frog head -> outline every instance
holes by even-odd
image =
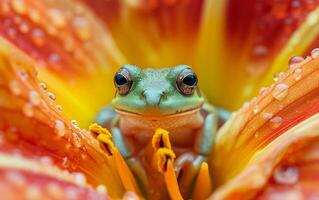
[[[116,111],[122,114],[128,114],[155,117],[160,117],[184,113],[199,110],[204,103],[204,99],[198,87],[198,81],[196,75],[188,65],[180,65],[172,68],[152,69],[154,68],[141,69],[133,65],[123,65],[117,72],[114,77],[114,84],[117,90],[115,97],[112,101],[112,104]]]

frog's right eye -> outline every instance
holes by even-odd
[[[126,69],[121,69],[115,74],[114,78],[114,82],[116,89],[117,87],[118,92],[120,95],[124,95],[128,94],[132,85],[132,80],[129,71]]]

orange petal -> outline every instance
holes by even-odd
[[[318,10],[317,1],[296,1],[284,0],[279,3],[276,1],[250,1],[232,0],[228,1],[218,0],[213,2],[207,1],[204,9],[198,49],[196,59],[196,69],[199,69],[199,75],[204,82],[201,86],[208,97],[208,99],[216,105],[232,109],[237,109],[246,100],[257,94],[261,85],[268,85],[272,80],[274,73],[284,70],[288,59],[294,55],[303,54],[319,34],[317,29],[318,23],[317,16]],[[214,80],[214,84],[211,84],[211,80]]]
[[[106,191],[100,188],[97,190],[101,192],[98,192],[88,187],[79,186],[79,185],[58,179],[54,177],[48,176],[44,174],[28,171],[14,169],[0,168],[0,191],[3,199],[56,199],[109,199],[106,195]]]
[[[310,199],[319,195],[317,187],[319,182],[318,178],[319,170],[318,156],[319,134],[319,114],[317,114],[302,122],[279,137],[253,156],[246,167],[236,176],[218,189],[209,199],[239,199],[243,197],[247,199]]]
[[[8,40],[28,55],[36,60],[38,64],[39,78],[48,84],[48,89],[59,95],[58,101],[63,104],[66,115],[75,117],[82,125],[87,126],[94,118],[98,110],[103,106],[108,103],[113,96],[113,87],[112,78],[113,74],[119,66],[125,62],[110,33],[93,13],[84,5],[74,0],[41,1],[33,0],[27,1],[15,0],[13,1],[1,1],[0,6],[0,36]]]
[[[36,74],[34,69],[35,65],[28,57],[3,40],[0,40],[1,47],[0,52],[0,120],[1,152],[7,152],[16,149],[21,153],[23,157],[32,158],[39,161],[44,156],[50,159],[50,163],[72,172],[81,172],[89,184],[93,186],[104,185],[109,189],[110,196],[115,197],[121,197],[123,193],[123,187],[120,179],[114,164],[104,151],[100,148],[99,144],[89,132],[78,127],[75,121],[70,121],[61,114],[61,107],[55,103],[53,95],[42,88],[36,78]]]
[[[272,87],[262,89],[260,95],[248,102],[236,113],[232,117],[221,129],[217,134],[215,152],[212,158],[211,164],[215,167],[211,173],[215,174],[219,184],[223,183],[233,177],[241,171],[255,153],[261,150],[285,132],[304,120],[319,112],[319,100],[318,96],[319,88],[319,57],[309,58],[300,63],[296,64],[291,68],[286,73],[282,74],[281,80],[271,86]],[[218,173],[214,173],[216,169]]]

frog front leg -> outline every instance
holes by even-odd
[[[138,158],[134,157],[134,145],[132,139],[128,136],[124,135],[118,127],[119,116],[118,115],[111,106],[107,106],[99,113],[97,117],[96,122],[102,126],[110,130],[112,134],[112,140],[115,145],[121,154],[124,158],[129,167],[135,176],[138,180],[138,182],[142,184],[144,188],[146,185],[147,187],[147,177],[143,167]]]
[[[189,189],[198,174],[200,168],[202,163],[207,160],[207,158],[210,154],[213,148],[215,136],[217,131],[217,125],[218,115],[216,111],[213,107],[208,104],[205,104],[202,111],[204,119],[204,123],[202,128],[198,132],[194,146],[194,152],[188,152],[183,154],[178,157],[175,163],[175,169],[178,175],[179,179],[179,183],[182,194],[184,189],[186,193]]]

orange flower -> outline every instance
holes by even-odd
[[[29,0],[3,0],[0,4],[0,179],[0,189],[3,199],[95,199],[142,198],[144,192],[148,199],[182,198],[205,199],[310,199],[319,197],[318,183],[319,105],[319,49],[309,50],[318,45],[319,1],[284,0],[278,4],[274,1],[253,1],[249,2],[236,0],[223,1],[195,0],[127,0],[123,1],[87,0],[47,0],[43,1]],[[158,129],[144,155],[156,160],[155,164],[145,164],[149,186],[142,192],[122,157],[111,141],[111,134],[98,126],[91,125],[98,111],[109,102],[113,95],[112,76],[119,66],[126,63],[133,63],[142,67],[151,66],[158,67],[175,65],[183,63],[192,65],[199,75],[200,86],[213,104],[234,111],[244,104],[220,129],[216,137],[216,144],[208,162],[203,164],[192,191],[179,185],[173,168],[175,156],[165,130]],[[294,57],[288,62],[289,58],[299,54],[308,57]],[[263,87],[270,84],[273,78],[276,82],[268,87]],[[103,147],[98,141],[106,143]]]

